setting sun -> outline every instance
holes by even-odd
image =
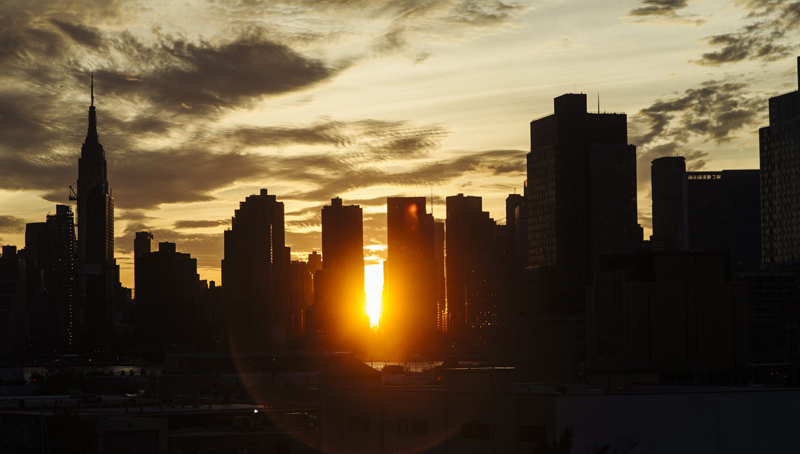
[[[365,310],[370,320],[371,327],[377,327],[380,320],[382,305],[382,295],[384,279],[383,272],[383,262],[365,266],[365,280],[366,302]]]

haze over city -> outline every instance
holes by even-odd
[[[589,110],[628,113],[629,142],[637,146],[639,217],[646,238],[650,234],[649,163],[656,157],[683,154],[690,170],[758,168],[757,128],[767,124],[766,99],[794,88],[798,12],[788,3],[760,1],[472,1],[307,1],[278,2],[203,1],[171,3],[139,1],[5,2],[0,8],[1,51],[0,116],[0,243],[23,245],[25,222],[38,222],[59,203],[68,203],[69,188],[77,183],[76,161],[84,137],[90,73],[94,73],[100,137],[109,161],[108,176],[116,203],[116,256],[123,285],[133,287],[133,233],[146,230],[197,258],[200,278],[219,281],[224,232],[240,200],[266,186],[286,204],[287,245],[297,259],[320,247],[320,208],[335,196],[363,207],[366,264],[378,263],[386,257],[386,196],[434,196],[433,216],[444,217],[444,196],[460,193],[480,196],[494,219],[504,224],[504,200],[509,193],[522,193],[531,120],[552,113],[552,98],[567,92],[587,92]]]

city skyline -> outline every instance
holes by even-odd
[[[286,204],[287,241],[296,259],[321,248],[320,210],[332,197],[363,206],[367,264],[386,258],[386,197],[435,195],[435,217],[444,218],[444,197],[460,193],[481,198],[493,218],[503,224],[505,196],[523,189],[530,120],[552,113],[552,98],[571,92],[587,92],[590,111],[626,112],[629,123],[629,142],[637,146],[639,221],[650,235],[649,165],[654,157],[684,155],[691,171],[758,168],[758,128],[767,125],[767,98],[796,89],[793,16],[788,4],[741,2],[617,1],[597,5],[585,2],[422,2],[295,2],[245,5],[232,2],[206,3],[188,12],[175,5],[148,8],[146,3],[13,3],[1,7],[8,46],[0,58],[6,69],[0,94],[0,204],[0,243],[24,247],[24,223],[40,222],[66,200],[77,179],[77,163],[85,127],[90,72],[94,71],[99,136],[107,154],[109,186],[115,191],[116,253],[124,286],[133,287],[133,238],[136,231],[152,231],[160,241],[174,242],[197,259],[201,278],[219,281],[223,236],[239,201],[265,187]]]

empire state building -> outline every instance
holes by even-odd
[[[111,309],[115,277],[114,246],[114,200],[110,193],[107,177],[107,165],[103,147],[99,142],[92,81],[91,104],[89,110],[89,121],[87,135],[81,149],[77,189],[79,284],[79,321],[82,338],[82,350],[90,352],[104,352],[109,350],[109,335],[112,330]]]

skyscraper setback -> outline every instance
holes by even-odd
[[[89,110],[88,129],[85,141],[82,145],[77,186],[78,242],[79,307],[78,316],[83,328],[83,350],[92,351],[108,351],[111,328],[111,313],[113,293],[115,286],[114,239],[114,200],[111,194],[107,177],[107,164],[103,147],[100,143],[97,130],[97,122],[92,82],[91,104]]]

